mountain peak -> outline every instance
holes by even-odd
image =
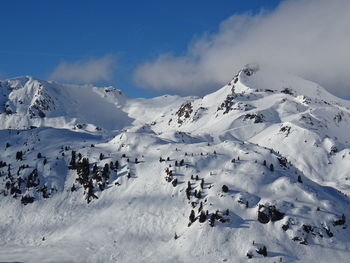
[[[124,105],[126,98],[120,90],[110,87],[99,88],[88,85],[65,85],[54,82],[45,81],[29,76],[23,76],[10,79],[0,82],[0,94],[3,93],[0,102],[3,112],[0,116],[3,121],[0,125],[3,128],[13,128],[28,129],[34,126],[65,127],[69,127],[73,129],[77,127],[92,127],[92,130],[101,128],[108,129],[117,129],[129,122],[129,118],[119,108]]]

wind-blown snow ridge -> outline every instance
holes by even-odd
[[[316,84],[288,74],[248,65],[222,88],[201,98],[193,97],[164,96],[151,99],[131,99],[115,88],[67,85],[24,77],[0,81],[0,235],[0,261],[47,262],[299,262],[347,262],[350,243],[348,226],[349,210],[350,111],[348,102],[335,97]]]

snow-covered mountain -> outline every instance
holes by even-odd
[[[276,70],[246,66],[223,88],[202,98],[193,97],[164,96],[151,99],[131,99],[115,88],[67,85],[24,77],[0,81],[0,261],[37,262],[331,262],[348,262],[350,243],[348,224],[350,184],[350,103],[333,96],[317,84]]]
[[[35,79],[31,77],[21,77],[0,82],[0,93],[1,98],[0,102],[1,120],[0,129],[25,129],[42,126],[48,127],[72,129],[74,127],[78,129],[83,127],[92,131],[104,129],[110,130],[119,129],[129,124],[131,120],[120,108],[124,105],[126,98],[121,91],[111,87],[99,88],[88,86],[64,85]]]

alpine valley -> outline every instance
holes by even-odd
[[[60,84],[27,76],[0,81],[0,262],[245,262],[349,262],[350,244],[350,198],[350,102],[333,96],[317,84],[296,76],[266,68],[251,65],[245,67],[226,85],[215,92],[202,97],[163,96],[150,99],[127,98],[121,91],[112,87],[100,87]]]

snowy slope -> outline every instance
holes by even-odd
[[[251,142],[266,147],[271,148],[287,157],[295,166],[303,171],[308,177],[321,183],[331,185],[348,193],[350,189],[348,182],[349,160],[350,156],[347,150],[350,146],[349,134],[350,126],[350,102],[335,97],[318,85],[294,76],[268,70],[258,70],[254,68],[248,68],[243,70],[227,85],[221,89],[200,99],[189,100],[180,107],[178,112],[170,114],[168,118],[156,125],[155,130],[160,131],[181,131],[202,136],[206,134],[221,140],[233,138]]]
[[[1,81],[0,164],[0,261],[43,262],[347,262],[350,245],[348,224],[349,212],[349,142],[350,104],[333,96],[314,83],[283,73],[250,66],[240,71],[226,86],[202,98],[192,97],[163,96],[151,99],[129,99],[116,89],[65,85],[38,80],[29,77]]]
[[[0,101],[0,121],[2,129],[14,128],[17,129],[27,129],[32,126],[46,126],[58,128],[82,128],[94,131],[102,128],[108,130],[119,129],[133,121],[120,108],[125,102],[126,98],[121,92],[112,87],[100,88],[89,86],[65,85],[34,79],[31,77],[21,77],[0,82],[0,91],[3,95]]]

